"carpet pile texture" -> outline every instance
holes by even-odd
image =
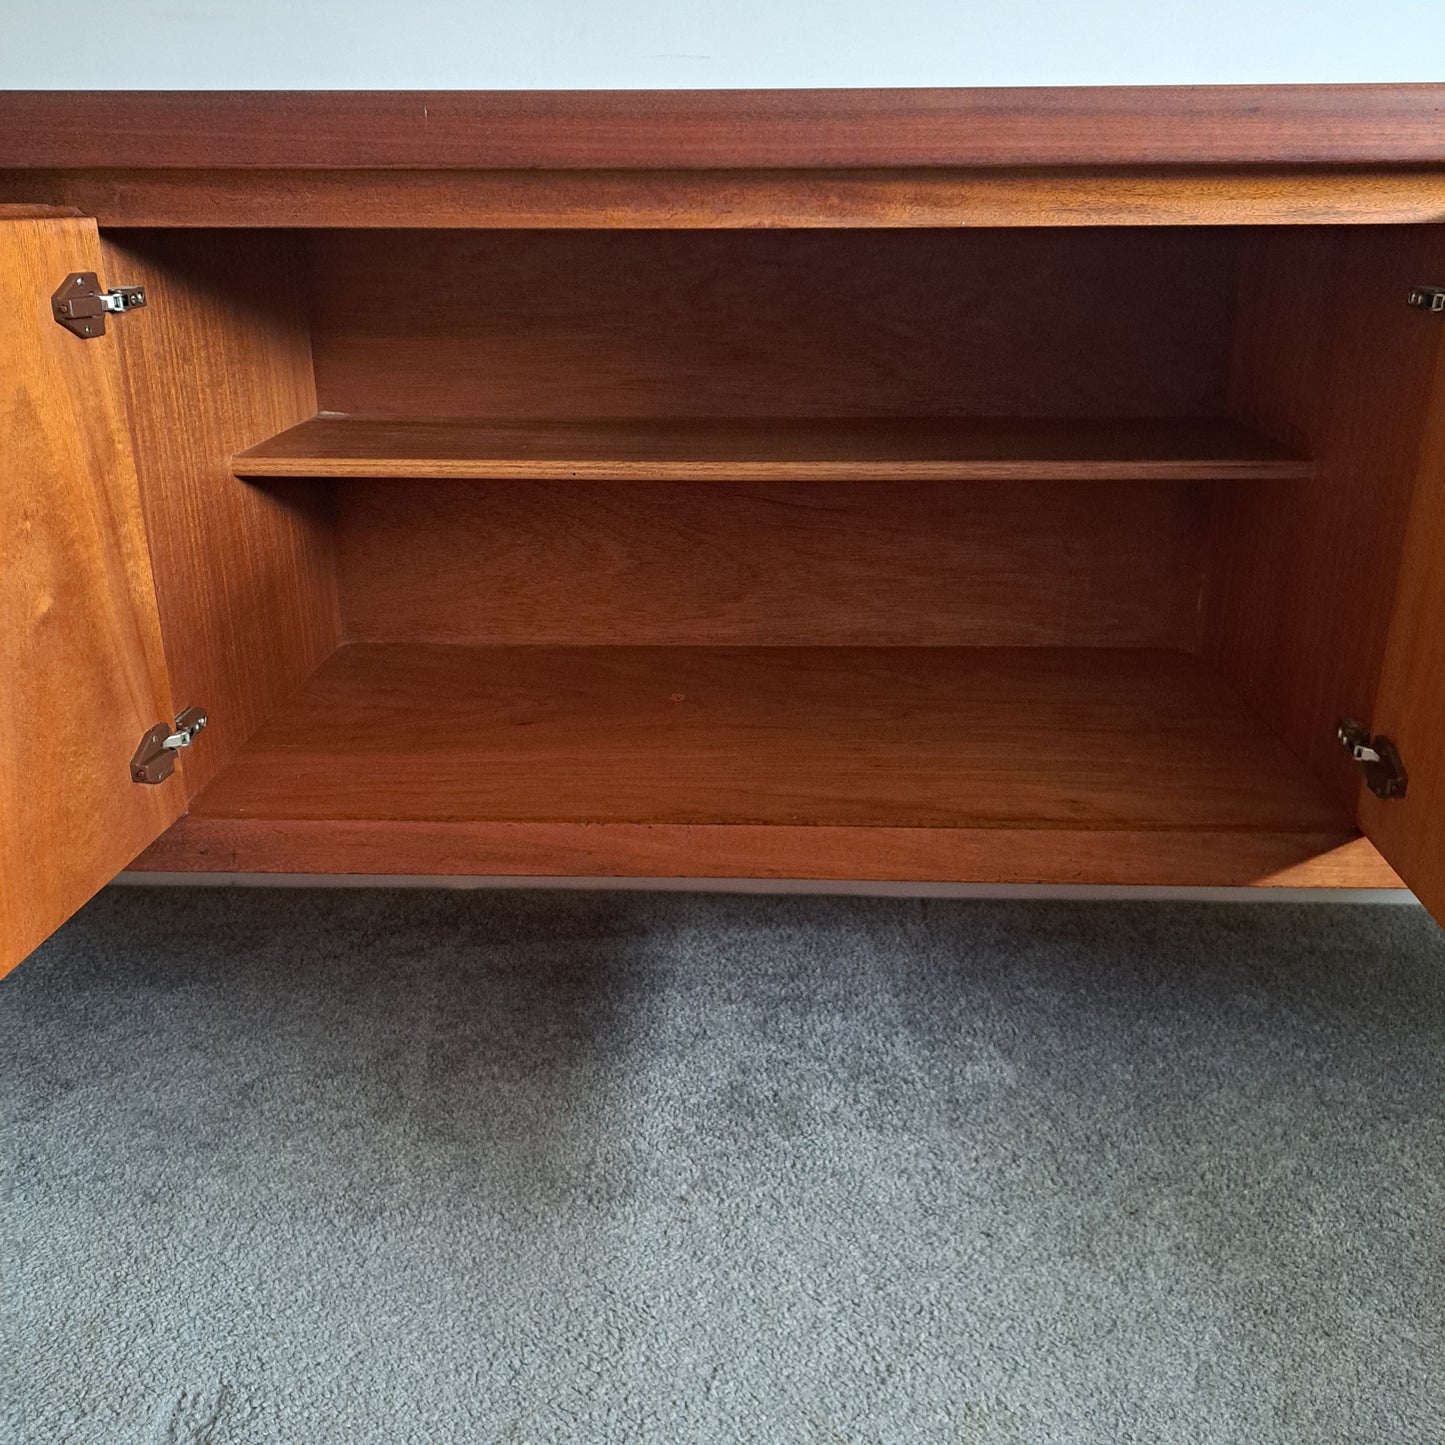
[[[1397,1445],[1445,1441],[1445,935],[1419,910],[1395,907],[1022,902],[657,894],[114,888],[103,894],[0,986],[0,1105],[4,1134],[0,1237],[0,1439],[31,1445],[400,1445],[404,1442],[878,1442]]]

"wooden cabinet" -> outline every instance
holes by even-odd
[[[0,965],[11,966],[118,869],[1368,887],[1407,884],[1445,915],[1445,309],[1445,86],[1112,91],[558,95],[0,95],[0,293],[5,305],[3,664]],[[146,296],[90,337],[56,324],[51,296],[75,272]],[[132,781],[142,735],[194,706],[209,718],[162,783]]]

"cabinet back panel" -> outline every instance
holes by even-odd
[[[313,348],[321,409],[382,417],[825,416],[886,415],[1107,417],[1208,415],[1223,412],[1239,235],[1228,229],[1130,229],[777,232],[316,232],[311,235]]]
[[[345,635],[352,640],[495,644],[820,645],[1045,645],[1193,647],[1207,519],[1204,489],[1188,483],[1016,484],[401,482],[338,483],[335,491],[339,582]]]

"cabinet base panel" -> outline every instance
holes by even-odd
[[[138,868],[165,871],[547,877],[726,878],[986,884],[1094,884],[1390,888],[1397,880],[1343,812],[1196,658],[1174,652],[1048,648],[469,647],[414,644],[360,644],[340,647],[192,802],[190,814],[143,855]]]
[[[1050,884],[1395,889],[1404,885],[1366,839],[1345,833],[988,828],[960,829],[638,824],[401,822],[373,820],[290,820],[206,818],[192,815],[181,819],[130,866],[136,871],[369,874],[463,876],[810,879],[991,884]]]

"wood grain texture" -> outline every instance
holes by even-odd
[[[74,217],[80,214],[75,207],[64,205],[27,203],[22,201],[0,203],[0,222],[41,219],[54,219]]]
[[[182,818],[131,866],[137,871],[374,874],[537,877],[794,878],[928,882],[1354,888],[1399,888],[1402,883],[1367,840],[1344,833],[1023,828],[960,829],[541,823],[470,823],[213,819],[192,815]]]
[[[1445,227],[1259,233],[1251,237],[1244,273],[1231,406],[1241,419],[1305,450],[1317,460],[1316,480],[1220,492],[1204,614],[1204,653],[1342,802],[1354,803],[1359,774],[1335,742],[1335,724],[1340,717],[1371,717],[1439,345],[1439,322],[1404,304],[1409,286],[1445,273]]]
[[[271,819],[959,828],[979,827],[1220,829],[1320,833],[1352,829],[1348,817],[1195,659],[1176,653],[1098,649],[922,648],[464,648],[407,643],[340,647],[191,804],[197,817]]]
[[[351,482],[336,485],[337,563],[345,635],[354,640],[503,644],[1082,645],[1192,648],[1196,644],[1208,502],[1205,489],[1185,482],[1118,482],[1101,488],[1067,483],[736,483]]]
[[[1176,170],[1154,167],[1104,169],[720,171],[255,171],[196,170],[0,171],[0,196],[22,200],[35,196],[76,207],[108,226],[571,229],[677,229],[1196,226],[1419,223],[1445,220],[1445,168],[1210,168],[1193,166]]]
[[[193,794],[219,770],[262,719],[333,649],[339,636],[330,523],[323,498],[304,486],[260,491],[234,479],[229,455],[313,413],[315,402],[298,257],[292,238],[276,235],[201,236],[130,233],[107,241],[107,270],[113,278],[147,288],[148,305],[117,326],[136,438],[136,454],[171,678],[182,706],[204,705],[210,725],[184,759],[188,788]]]
[[[321,232],[311,238],[313,344],[320,410],[380,418],[822,417],[1210,417],[1224,413],[1239,241],[1234,232],[1158,228],[1129,230],[949,232]]]
[[[648,480],[864,480],[1019,481],[1230,480],[1309,479],[1313,464],[1293,450],[1226,418],[1169,420],[897,419],[610,419],[579,421],[376,420],[325,415],[308,420],[235,456],[232,465],[238,477]]]
[[[1054,87],[790,90],[393,92],[0,92],[0,167],[204,167],[659,168],[1292,163],[1297,164],[1440,164],[1445,161],[1445,84],[1405,85]]]
[[[0,533],[5,566],[0,574],[0,974],[13,967],[181,813],[186,795],[178,778],[151,787],[133,784],[128,765],[145,731],[173,717],[114,334],[82,340],[55,324],[49,297],[71,271],[105,270],[92,220],[0,218],[0,315],[5,318],[4,384],[0,389]]]
[[[1410,778],[1404,799],[1382,802],[1362,786],[1359,795],[1360,825],[1438,919],[1445,923],[1445,330],[1434,317],[1437,334],[1436,357],[1401,566],[1377,696],[1370,717],[1372,729],[1391,738],[1398,747]]]

